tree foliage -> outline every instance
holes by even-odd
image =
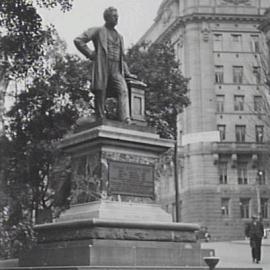
[[[8,236],[14,239],[16,230],[10,230],[15,227],[17,228],[18,238],[22,234],[22,230],[26,232],[31,227],[24,225],[31,223],[30,221],[36,219],[38,213],[42,210],[51,209],[54,205],[54,191],[51,189],[52,185],[52,169],[57,153],[56,143],[68,132],[82,113],[82,107],[85,106],[91,111],[91,97],[89,93],[89,62],[82,61],[78,57],[70,55],[61,56],[57,55],[52,66],[52,75],[48,78],[37,77],[29,81],[26,85],[22,85],[14,105],[8,113],[9,121],[9,125],[7,133],[8,139],[4,144],[8,146],[5,155],[6,159],[3,178],[4,182],[3,187],[8,195],[8,203],[2,206],[8,206],[8,215],[4,223],[9,232]],[[17,249],[11,254],[16,255]],[[26,240],[28,233],[24,234]]]
[[[46,46],[43,45],[50,44],[53,40],[51,34],[53,27],[49,27],[45,28],[42,23],[42,19],[37,10],[37,6],[51,8],[59,5],[63,11],[68,11],[71,7],[72,0],[38,0],[34,1],[28,0],[0,0],[0,29],[3,30],[0,46],[1,53],[11,62],[8,68],[9,75],[12,74],[18,76],[24,74],[38,61],[40,61],[44,53]]]
[[[147,46],[147,44],[136,45],[129,50],[127,54],[127,60],[131,72],[137,75],[143,81],[147,84],[146,99],[146,114],[148,123],[157,128],[158,133],[163,137],[171,138],[175,138],[176,130],[176,117],[178,113],[182,111],[183,107],[189,105],[189,100],[187,96],[188,90],[188,79],[183,77],[179,68],[179,63],[176,59],[174,49],[172,45],[168,43],[164,44],[152,44],[151,46]]]

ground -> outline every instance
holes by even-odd
[[[250,246],[248,240],[239,241],[225,242],[214,242],[202,243],[202,248],[211,248],[215,249],[215,255],[221,259],[216,267],[246,267],[244,268],[260,266],[264,270],[270,270],[270,239],[263,239],[262,252],[262,260],[260,264],[256,264],[252,263]]]

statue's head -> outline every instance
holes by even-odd
[[[106,9],[105,10],[103,14],[104,19],[107,25],[111,26],[112,27],[116,26],[118,22],[118,14],[117,9],[113,7],[110,7]]]

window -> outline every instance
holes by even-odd
[[[257,178],[256,180],[257,184],[261,185],[265,185],[265,171],[261,169],[260,168],[257,172]]]
[[[217,113],[223,113],[224,111],[224,106],[225,96],[223,95],[217,95],[217,109],[216,107]]]
[[[224,125],[218,125],[217,127],[220,134],[220,140],[223,141],[225,140],[226,136],[226,126]]]
[[[230,199],[228,198],[222,198],[221,201],[221,215],[224,217],[228,217],[229,215],[229,207]]]
[[[241,66],[233,66],[233,83],[241,84],[243,81],[243,67]]]
[[[236,125],[235,128],[236,142],[245,142],[246,128],[246,126],[244,125]]]
[[[248,198],[240,198],[240,214],[241,218],[250,218],[250,199]]]
[[[244,96],[236,95],[234,97],[234,110],[237,111],[243,111],[244,109]]]
[[[214,34],[214,50],[217,51],[221,51],[223,48],[223,35],[221,34]]]
[[[262,112],[263,102],[262,96],[254,96],[254,111],[257,112]]]
[[[239,34],[232,34],[231,37],[232,37],[232,41],[237,43],[240,42],[241,42],[241,35]]]
[[[261,72],[260,67],[254,66],[253,69],[253,73],[255,77],[256,84],[260,84],[261,82]]]
[[[242,35],[238,34],[233,34],[231,35],[232,41],[232,50],[235,51],[241,51],[242,47]]]
[[[222,66],[215,66],[215,83],[220,84],[222,84],[224,81],[224,67]]]
[[[255,126],[256,140],[257,143],[263,143],[264,131],[264,126],[260,126],[259,125]]]
[[[251,35],[251,51],[257,53],[261,52],[260,51],[260,49],[259,36],[257,35]]]
[[[219,175],[219,184],[227,184],[227,162],[220,162],[218,167]]]
[[[247,163],[238,163],[237,170],[238,180],[238,184],[240,185],[244,185],[248,184],[247,173]]]
[[[266,198],[261,198],[261,214],[262,218],[268,218],[268,199]]]

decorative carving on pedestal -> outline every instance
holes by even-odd
[[[118,200],[118,195],[126,197],[126,200],[132,200],[146,202],[155,198],[154,186],[155,182],[154,175],[156,159],[140,156],[133,154],[101,151],[103,152],[92,154],[86,154],[73,158],[72,162],[71,197],[71,205],[85,203],[101,199]]]
[[[99,161],[100,159],[100,155],[101,154],[97,153],[93,155],[85,155],[74,158],[73,161],[72,171],[73,171],[72,177],[71,192],[71,204],[79,204],[94,201],[100,199],[101,195],[101,192],[103,188],[101,177],[101,165]]]

